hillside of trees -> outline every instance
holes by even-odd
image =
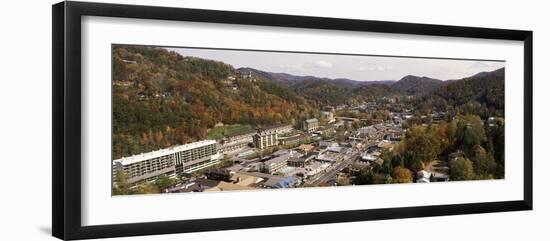
[[[471,77],[453,81],[438,88],[430,93],[419,98],[417,104],[429,108],[434,108],[440,111],[448,111],[453,114],[474,114],[479,116],[483,119],[493,116],[504,117],[504,78],[504,68],[489,72],[483,72],[483,74],[478,74]]]
[[[404,138],[393,150],[384,152],[382,156],[384,162],[380,165],[376,164],[372,170],[364,170],[357,174],[357,178],[354,183],[358,185],[369,184],[400,183],[413,182],[418,171],[424,170],[426,166],[431,165],[433,160],[446,160],[449,167],[450,179],[455,181],[472,180],[503,179],[505,167],[504,156],[504,119],[500,118],[492,125],[487,125],[478,115],[460,115],[448,122],[444,121],[436,125],[424,126],[418,125],[409,129]]]
[[[407,75],[392,85],[391,87],[396,90],[403,94],[408,95],[421,95],[429,93],[441,86],[445,84],[443,81],[426,77],[420,77],[411,75]]]
[[[208,129],[219,123],[230,124],[247,124],[261,126],[282,123],[296,124],[299,118],[306,118],[311,109],[304,99],[293,92],[272,82],[260,79],[253,82],[243,78],[237,78],[229,82],[228,78],[236,73],[232,66],[219,62],[182,56],[164,49],[147,47],[114,46],[112,50],[113,62],[113,98],[112,102],[113,120],[113,159],[121,157],[199,140],[205,137]]]

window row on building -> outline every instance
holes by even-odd
[[[124,171],[128,178],[128,183],[133,183],[141,181],[153,179],[162,174],[172,176],[177,174],[190,173],[215,164],[219,163],[219,155],[217,150],[216,141],[212,140],[205,140],[203,141],[195,142],[141,154],[128,157],[124,157],[113,161],[113,180],[116,181],[117,172]]]

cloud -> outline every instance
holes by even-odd
[[[319,61],[301,63],[293,64],[287,64],[279,65],[279,69],[280,68],[288,70],[301,71],[305,71],[315,69],[331,69],[335,66],[333,64],[327,61],[321,60],[317,60]]]
[[[472,63],[469,67],[469,68],[474,69],[485,68],[492,67],[492,64],[487,62],[475,61],[477,62]]]
[[[321,68],[331,68],[333,67],[332,63],[326,61],[320,60],[315,62],[315,66]]]
[[[393,68],[392,66],[374,65],[370,66],[361,66],[356,69],[358,71],[376,71],[380,72],[388,70],[392,70]]]

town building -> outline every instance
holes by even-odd
[[[204,192],[226,191],[235,191],[248,190],[252,190],[256,188],[252,187],[233,183],[230,182],[220,181],[217,185],[211,188],[204,190]]]
[[[315,159],[320,162],[330,163],[334,163],[342,159],[341,155],[335,152],[332,152],[326,151],[321,153],[320,153],[317,155]]]
[[[235,173],[231,178],[231,181],[236,184],[243,186],[252,186],[260,182],[264,181],[264,178],[255,176],[249,175],[245,172],[237,172],[239,173]]]
[[[256,131],[250,131],[246,132],[240,133],[237,134],[225,137],[218,141],[218,150],[220,153],[224,153],[233,152],[242,148],[246,147],[249,143],[253,143],[253,137],[256,133]]]
[[[128,177],[128,183],[135,183],[141,181],[150,181],[163,174],[174,178],[176,174],[191,173],[200,169],[219,163],[219,154],[216,147],[216,141],[212,140],[205,140],[203,141],[195,142],[132,156],[119,159],[113,161],[113,175],[116,176],[116,172],[124,171]]]
[[[354,123],[359,122],[360,122],[360,119],[356,118],[348,117],[336,117],[341,121],[343,121],[343,125],[346,126],[352,126]]]
[[[319,141],[318,144],[320,149],[327,149],[329,147],[338,146],[340,145],[336,142],[326,141]]]
[[[315,148],[313,145],[307,144],[302,144],[296,148],[297,150],[303,154],[308,154],[312,152]]]
[[[327,168],[331,166],[331,164],[330,163],[318,162],[313,162],[309,165],[307,165],[305,169],[306,171],[305,175],[309,177],[316,175],[327,169]]]
[[[206,175],[207,179],[219,181],[229,181],[231,177],[231,174],[229,170],[223,169],[212,169],[214,170],[209,170],[204,173]]]
[[[323,118],[328,122],[326,123],[331,123],[335,122],[334,114],[332,112],[326,111],[322,111],[321,114]]]
[[[266,171],[267,172],[272,174],[276,173],[280,171],[284,168],[287,167],[287,162],[290,158],[292,154],[286,154],[268,160],[264,162],[264,167]]]
[[[181,193],[198,192],[202,192],[206,190],[214,187],[218,185],[220,181],[211,180],[202,178],[198,178],[192,182],[186,183],[181,185],[177,185],[168,189],[169,194],[170,193]]]
[[[316,131],[319,127],[319,123],[318,119],[314,118],[310,119],[308,119],[303,122],[303,130],[309,133]]]
[[[284,138],[280,137],[279,138],[279,144],[282,145],[293,145],[298,144],[306,140],[311,135],[307,134],[301,134],[303,135],[298,135]]]
[[[291,167],[299,167],[304,168],[306,166],[307,162],[305,157],[293,157],[287,160],[287,165]]]
[[[285,177],[268,174],[264,173],[256,172],[247,172],[244,174],[248,175],[258,177],[262,179],[262,182],[258,183],[261,187],[268,188],[285,188],[292,187],[295,185],[296,181],[293,177]]]
[[[291,132],[293,129],[291,125],[285,124],[278,124],[270,126],[263,128],[267,130],[275,131],[279,134],[283,134]]]
[[[421,171],[417,172],[417,178],[416,182],[419,183],[428,183],[430,182],[430,178],[432,175],[431,173],[424,170],[419,170]]]
[[[278,145],[278,133],[276,130],[270,129],[261,129],[257,131],[253,137],[253,141],[256,148],[263,149]]]
[[[267,188],[279,189],[280,188],[289,188],[294,187],[296,183],[296,179],[294,177],[290,176],[286,177],[277,177],[268,179],[263,185]]]

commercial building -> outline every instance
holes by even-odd
[[[261,182],[257,183],[260,187],[269,188],[287,188],[292,187],[296,184],[296,180],[292,177],[285,177],[268,174],[264,173],[256,172],[246,172],[244,174],[261,178]]]
[[[303,130],[309,133],[316,131],[319,127],[319,123],[318,119],[314,118],[312,119],[308,119],[303,122]]]
[[[253,137],[253,141],[256,148],[263,149],[274,146],[278,146],[278,133],[276,130],[272,129],[261,129],[257,131],[257,132]]]
[[[254,131],[250,131],[242,133],[241,133],[222,138],[222,139],[218,141],[218,151],[221,153],[225,153],[232,152],[238,150],[247,146],[248,144],[253,142],[253,136],[257,133]]]
[[[293,157],[287,160],[287,166],[294,167],[299,167],[304,168],[306,165],[307,164],[306,159],[305,157]]]
[[[223,181],[220,181],[217,185],[209,189],[203,190],[206,192],[226,191],[233,191],[250,190],[255,189],[254,187],[246,186],[232,183]]]
[[[289,188],[294,187],[296,183],[296,179],[294,177],[290,176],[287,177],[271,178],[266,181],[263,185],[267,188],[279,189],[282,188]]]
[[[264,129],[268,130],[275,131],[279,134],[284,134],[292,131],[293,129],[291,125],[285,124],[276,124],[278,125],[274,125],[264,128]]]
[[[309,134],[300,134],[302,135],[298,135],[289,137],[282,138],[280,137],[278,138],[280,146],[281,145],[293,145],[298,144],[302,142],[307,140],[311,135]]]
[[[197,142],[181,145],[159,150],[123,158],[119,159],[113,161],[113,175],[116,176],[116,172],[123,171],[127,174],[129,183],[153,180],[158,176],[164,174],[173,177],[177,174],[190,173],[209,166],[219,163],[219,154],[216,148],[216,141],[212,140],[206,140]]]
[[[283,169],[283,168],[287,167],[287,162],[291,156],[290,154],[285,154],[268,160],[264,162],[264,167],[268,173],[272,173],[270,174],[276,173]]]

